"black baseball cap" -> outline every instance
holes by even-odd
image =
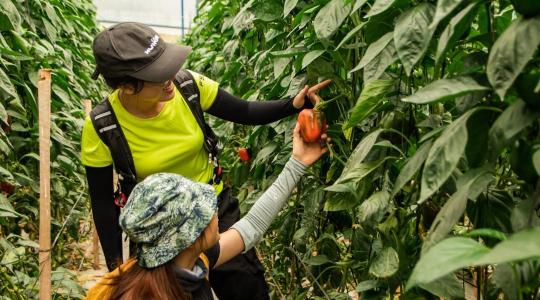
[[[109,78],[116,78],[126,76],[130,76],[142,80],[152,82],[164,82],[172,78],[180,69],[191,51],[191,47],[174,44],[165,42],[153,29],[146,25],[134,22],[123,22],[115,25],[99,33],[95,38],[93,42],[93,52],[96,62],[96,68],[92,76],[93,79],[97,79],[100,74]]]

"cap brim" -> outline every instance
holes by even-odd
[[[179,45],[167,43],[164,51],[157,59],[147,66],[136,72],[130,75],[135,78],[146,81],[153,82],[164,82],[173,78],[183,65],[192,48],[188,46]]]

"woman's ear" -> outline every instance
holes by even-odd
[[[134,95],[136,91],[134,87],[130,84],[123,84],[118,87],[122,90],[123,93],[130,95]]]

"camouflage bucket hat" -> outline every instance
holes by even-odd
[[[153,268],[164,264],[171,260],[188,247],[194,243],[210,222],[216,212],[217,198],[214,189],[208,184],[194,182],[179,175],[167,173],[159,173],[149,176],[143,181],[137,184],[133,190],[126,205],[121,212],[119,220],[121,227],[131,240],[137,244],[137,259],[140,266],[146,268]]]

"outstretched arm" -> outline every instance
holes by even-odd
[[[243,251],[247,251],[257,244],[285,203],[303,174],[305,174],[307,168],[322,156],[328,149],[319,143],[306,143],[301,140],[299,133],[299,125],[297,124],[294,131],[293,142],[293,154],[276,180],[257,201],[246,215],[220,236],[220,254],[216,264],[216,267],[226,262]],[[323,140],[326,140],[326,136],[323,136]]]
[[[314,103],[318,102],[317,92],[330,84],[330,80],[326,80],[310,88],[306,86],[294,98],[281,100],[259,101],[249,101],[243,100],[232,95],[220,88],[212,105],[206,112],[222,119],[245,125],[261,125],[271,123],[296,113],[305,108],[312,108]],[[312,101],[305,101],[306,97]]]

